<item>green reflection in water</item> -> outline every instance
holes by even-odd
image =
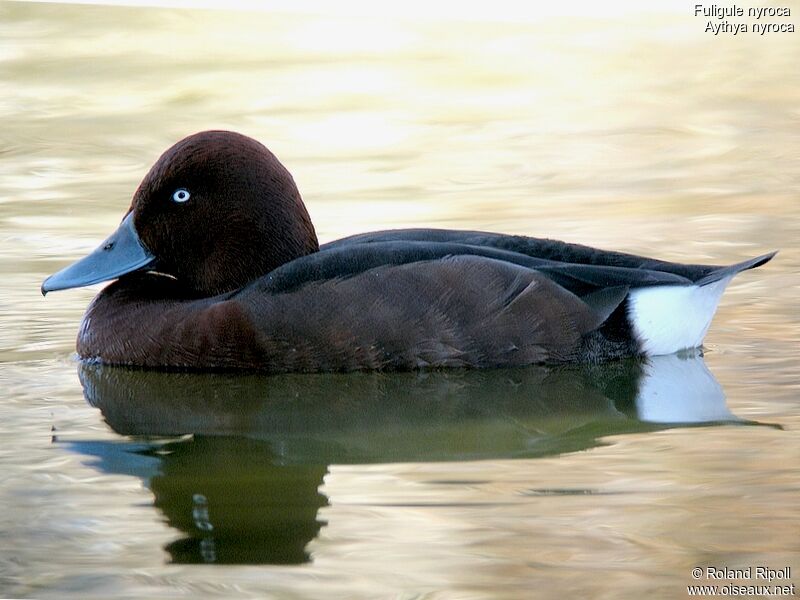
[[[81,364],[79,373],[87,400],[102,411],[105,420],[117,432],[134,438],[125,442],[73,442],[72,449],[99,459],[93,464],[101,471],[139,476],[155,495],[155,505],[183,537],[165,547],[174,562],[298,564],[310,560],[306,548],[323,527],[317,511],[328,503],[319,490],[330,464],[406,462],[543,457],[593,448],[607,435],[654,431],[681,424],[742,422],[728,412],[723,392],[699,356],[670,356],[642,362],[632,360],[598,366],[498,370],[262,376],[256,375],[169,373]],[[163,436],[189,436],[164,442]]]

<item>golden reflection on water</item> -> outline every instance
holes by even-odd
[[[280,3],[274,12],[0,3],[0,341],[0,379],[6,394],[0,409],[0,460],[8,477],[0,486],[0,535],[15,542],[13,554],[0,550],[0,595],[52,597],[286,594],[351,598],[401,593],[478,597],[573,594],[601,597],[682,597],[695,564],[793,566],[798,573],[798,376],[800,264],[800,81],[798,33],[714,38],[682,3],[495,3],[444,8],[432,2],[406,2],[386,10],[352,0],[329,5],[310,1]],[[743,275],[731,286],[709,334],[706,360],[728,397],[727,409],[739,418],[780,424],[783,428],[730,426],[619,433],[607,423],[586,434],[610,445],[534,459],[347,465],[333,462],[324,476],[322,519],[327,523],[306,549],[313,562],[298,568],[164,565],[179,534],[156,509],[143,474],[135,475],[137,442],[116,434],[84,400],[71,358],[79,318],[97,288],[39,297],[41,279],[93,247],[117,225],[141,176],[164,149],[188,133],[210,128],[236,129],[268,144],[295,176],[323,241],[359,231],[404,226],[464,227],[537,235],[683,260],[729,263],[779,247],[782,253],[766,267]],[[127,468],[102,469],[68,443],[108,444]]]

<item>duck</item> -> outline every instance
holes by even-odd
[[[76,352],[81,361],[155,369],[244,370],[276,373],[502,367],[538,364],[595,363],[633,357],[646,358],[701,347],[725,287],[737,273],[766,264],[776,251],[729,266],[676,263],[554,240],[489,232],[418,228],[362,233],[320,245],[312,221],[292,176],[273,153],[252,137],[231,131],[211,130],[189,135],[164,152],[141,181],[118,228],[90,254],[43,280],[42,294],[111,281],[90,303],[78,329]]]

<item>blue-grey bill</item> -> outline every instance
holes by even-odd
[[[144,247],[133,225],[133,213],[129,213],[122,222],[117,230],[90,254],[44,280],[41,288],[42,294],[53,291],[86,286],[117,278],[128,273],[142,269],[154,263],[155,257]]]

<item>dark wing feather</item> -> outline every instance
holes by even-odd
[[[367,244],[394,241],[422,241],[438,243],[457,243],[483,247],[501,249],[528,256],[562,263],[614,267],[670,273],[696,283],[707,277],[715,277],[714,273],[726,267],[714,265],[681,264],[658,260],[626,253],[598,249],[581,245],[546,239],[486,232],[430,229],[404,229],[373,232],[356,235],[341,239],[322,246],[321,250],[340,248],[357,244]],[[659,283],[645,283],[645,285],[654,285]]]
[[[403,265],[417,262],[436,260],[454,256],[474,256],[503,262],[534,270],[570,292],[579,296],[590,294],[609,287],[642,287],[656,285],[687,285],[691,283],[689,279],[673,273],[648,269],[596,264],[570,264],[495,247],[453,242],[398,240],[327,245],[319,252],[295,260],[276,269],[253,284],[265,293],[281,293],[291,291],[310,282],[353,276],[378,267]]]

